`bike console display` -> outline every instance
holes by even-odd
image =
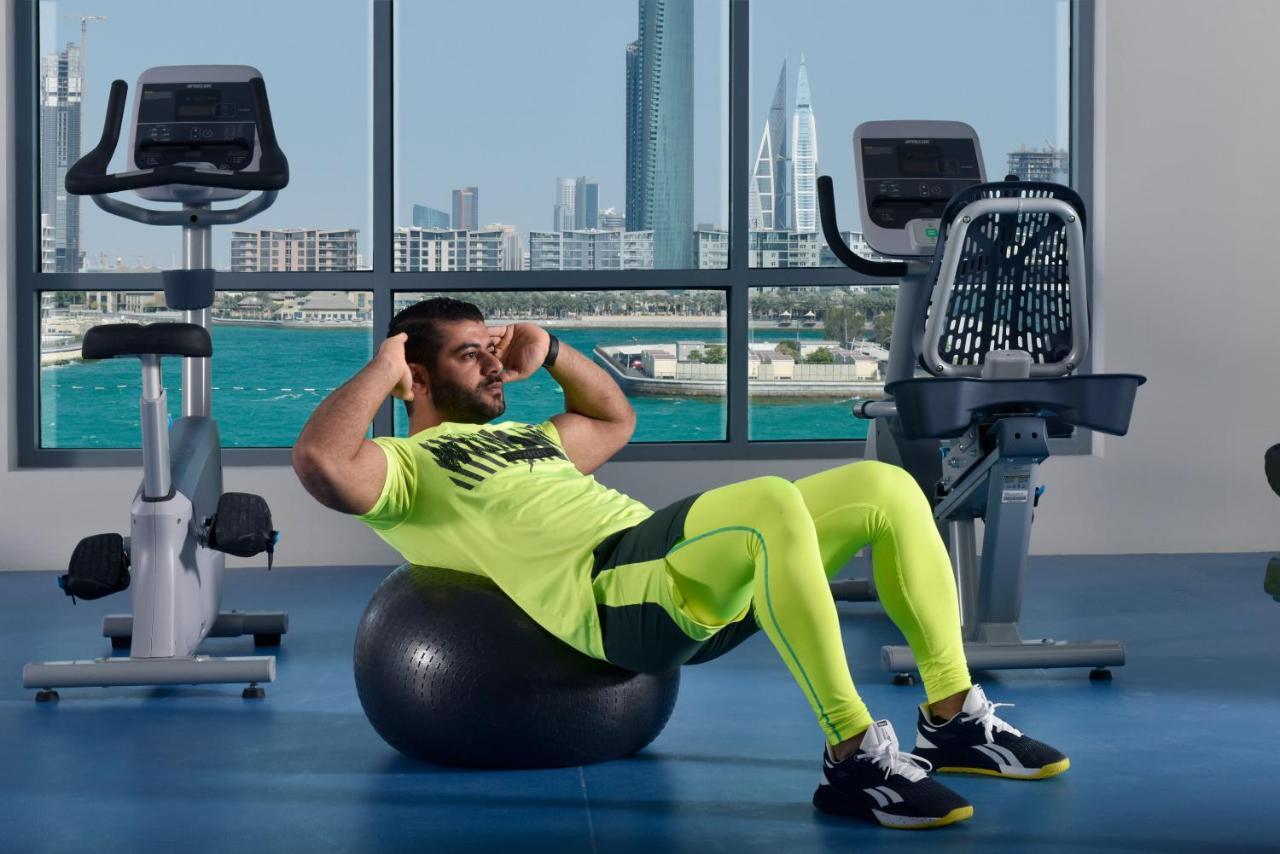
[[[938,221],[946,204],[957,192],[986,180],[977,133],[968,123],[943,121],[878,121],[861,123],[854,132],[854,147],[864,239],[876,252],[891,257],[906,258],[932,255],[938,234]]]

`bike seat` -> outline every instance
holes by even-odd
[[[210,357],[212,353],[211,339],[207,330],[198,324],[164,322],[145,325],[131,323],[98,325],[86,331],[81,348],[83,359],[101,359],[125,356],[162,355],[193,357]]]
[[[904,434],[909,438],[951,438],[961,435],[976,421],[986,417],[1019,414],[1036,414],[1069,425],[1088,428],[1115,435],[1124,435],[1127,431],[1137,389],[1147,378],[1133,374],[1092,374],[1054,378],[992,379],[957,377],[921,377],[889,383],[885,390],[895,401]]]

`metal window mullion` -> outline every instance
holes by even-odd
[[[395,177],[393,166],[395,150],[394,130],[394,69],[395,65],[394,12],[391,0],[375,0],[373,8],[373,40],[372,47],[373,79],[373,196],[374,212],[373,303],[372,347],[375,353],[393,315],[393,284]],[[393,435],[393,399],[387,398],[374,415],[373,433],[376,437]]]
[[[749,413],[747,345],[749,340],[749,310],[750,280],[744,276],[748,266],[748,228],[747,189],[749,177],[749,101],[750,87],[749,24],[750,10],[747,0],[729,0],[729,147],[730,253],[727,316],[727,375],[728,389],[727,438],[734,454],[746,459],[748,452]]]
[[[1070,181],[1084,201],[1086,211],[1094,212],[1094,32],[1096,8],[1093,0],[1072,0],[1070,5],[1069,38],[1069,111]],[[1085,428],[1077,428],[1070,438],[1050,440],[1052,454],[1092,454],[1092,434]],[[1096,325],[1097,307],[1094,298],[1094,240],[1086,236],[1086,298],[1090,314]],[[1092,346],[1084,363],[1078,371],[1081,375],[1094,373],[1096,363]],[[1088,225],[1091,231],[1097,220],[1091,216]]]
[[[38,98],[36,91],[36,64],[38,55],[37,6],[34,0],[18,0],[14,9],[11,57],[15,121],[14,159],[5,165],[16,178],[15,257],[16,279],[15,319],[17,356],[16,399],[16,427],[19,465],[33,465],[33,452],[39,441],[39,338],[37,332],[39,321],[35,303],[38,251],[36,229],[39,221]]]

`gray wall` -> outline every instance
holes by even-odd
[[[1090,553],[1256,551],[1280,548],[1280,501],[1271,494],[1260,471],[1263,450],[1280,439],[1280,402],[1273,379],[1280,300],[1272,259],[1276,197],[1280,189],[1280,115],[1271,104],[1280,66],[1272,35],[1280,30],[1280,5],[1269,0],[1115,0],[1098,4],[1094,239],[1100,368],[1148,374],[1128,437],[1097,439],[1094,456],[1051,460],[1044,471],[1050,482],[1032,538],[1036,553]],[[0,476],[0,569],[64,568],[73,543],[84,533],[123,529],[138,472],[132,470],[16,471],[13,426],[0,418],[0,446],[8,451]],[[396,556],[360,525],[316,505],[300,488],[290,469],[229,469],[226,488],[267,496],[284,537],[278,559],[285,565],[393,563]],[[656,507],[691,492],[768,472],[796,478],[828,466],[825,461],[608,464],[597,478]],[[6,350],[14,338],[12,231],[12,93],[5,91],[5,132],[0,134],[0,196],[7,206],[0,242],[4,286],[0,293],[0,325]],[[1,358],[0,399],[13,412],[13,360]],[[7,46],[11,0],[5,0],[4,28]]]

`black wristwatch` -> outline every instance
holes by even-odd
[[[553,366],[557,358],[559,349],[559,343],[558,338],[554,335],[550,335],[550,339],[548,351],[543,363],[542,367],[549,369]]]

